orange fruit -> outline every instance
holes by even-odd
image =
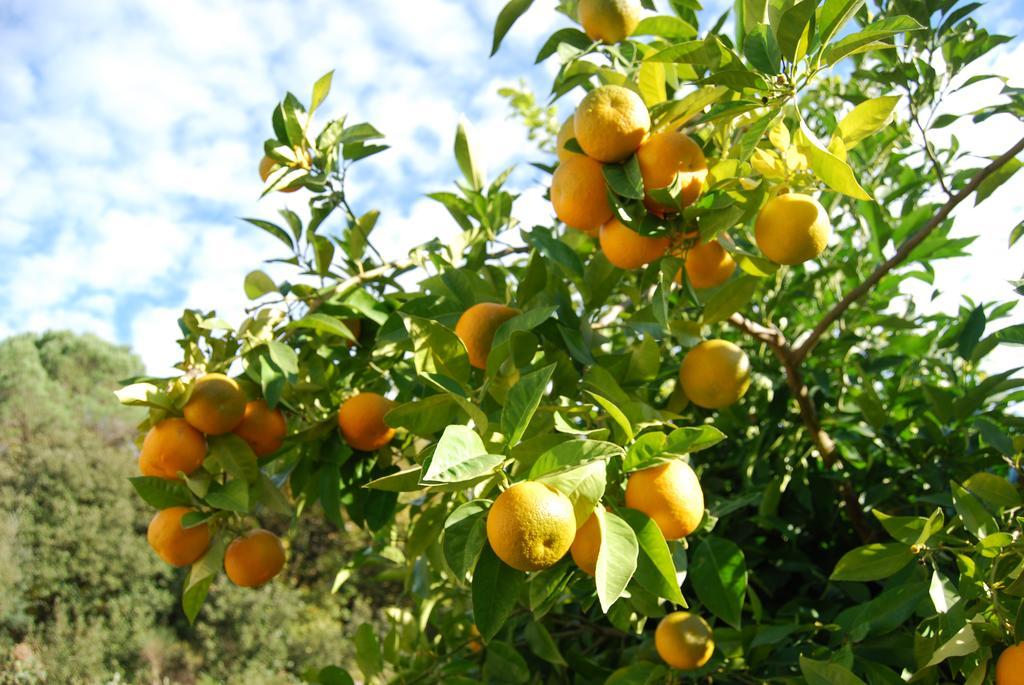
[[[641,3],[636,0],[580,0],[578,7],[578,19],[588,37],[608,43],[616,43],[631,35],[640,21],[642,13]]]
[[[467,309],[460,317],[455,326],[455,333],[466,347],[471,366],[481,369],[486,369],[487,360],[497,329],[505,322],[522,313],[518,309],[495,303],[479,303]]]
[[[680,204],[684,207],[691,205],[699,196],[708,173],[707,161],[699,145],[690,137],[678,131],[666,130],[650,136],[637,151],[637,158],[646,191],[672,186],[678,173],[681,179]],[[663,212],[677,210],[657,203],[649,195],[645,199],[645,204],[653,211]]]
[[[364,392],[351,397],[342,404],[338,413],[338,423],[342,434],[347,443],[355,449],[363,451],[374,451],[389,444],[396,431],[384,422],[384,416],[392,407],[394,403],[379,394],[371,392]]]
[[[732,257],[717,240],[713,239],[707,243],[698,243],[692,246],[687,253],[684,266],[689,280],[694,288],[700,289],[717,287],[729,280],[736,268],[736,263]]]
[[[628,478],[625,496],[626,506],[642,512],[655,521],[666,540],[682,539],[697,529],[704,515],[704,496],[698,479],[692,468],[684,461],[674,460],[666,463],[631,473]]]
[[[513,485],[498,496],[487,515],[486,526],[488,540],[495,554],[507,565],[521,571],[535,571],[553,566],[569,550],[576,533],[575,517],[572,503],[567,496],[546,484],[534,481],[525,481]]]
[[[550,196],[557,218],[568,226],[594,235],[600,227],[614,215],[609,200],[601,164],[583,155],[571,154],[561,162],[552,177]]]
[[[996,664],[995,673],[995,685],[1024,685],[1024,641],[1016,645],[1006,648],[1001,654]]]
[[[283,413],[277,408],[271,409],[264,399],[251,401],[246,404],[242,421],[237,425],[233,432],[244,440],[258,457],[263,457],[271,454],[280,449],[287,431],[287,426]]]
[[[691,402],[703,408],[714,409],[724,408],[738,401],[746,392],[750,384],[750,367],[749,360],[741,348],[730,342],[718,339],[703,341],[686,353],[680,368],[679,377],[684,392]]]
[[[253,529],[232,541],[226,549],[224,560],[225,571],[231,581],[240,587],[258,587],[269,581],[281,571],[285,563],[285,550],[281,541],[275,534],[263,529]]]
[[[634,153],[641,145],[650,129],[651,121],[646,105],[637,93],[625,87],[613,85],[603,85],[592,90],[583,98],[574,115],[574,128],[577,141],[587,156],[604,163],[621,162]]]
[[[668,665],[676,669],[687,670],[699,668],[709,661],[714,651],[714,645],[711,628],[701,617],[684,611],[669,613],[660,621],[655,633],[655,645],[659,655]]]
[[[210,545],[211,537],[208,524],[204,523],[187,529],[181,526],[181,520],[185,514],[196,511],[192,507],[176,506],[158,511],[149,524],[147,532],[147,541],[160,558],[167,563],[177,567],[189,565],[201,558]]]
[[[758,247],[768,259],[778,264],[797,265],[818,256],[826,247],[832,232],[831,222],[825,209],[818,201],[807,195],[799,193],[786,193],[769,200],[760,211],[755,221],[755,239]]]
[[[479,653],[483,648],[482,642],[478,639],[470,640],[467,645],[470,650],[474,653]],[[472,637],[479,638],[481,635],[476,624],[475,623],[470,626],[469,632]]]
[[[577,530],[573,541],[570,547],[570,552],[573,560],[579,568],[589,575],[594,576],[602,539],[600,526],[596,513],[592,513],[582,526]]]
[[[259,165],[259,174],[261,179],[265,184],[271,173],[272,173],[281,166],[266,154],[261,159]],[[297,190],[302,186],[292,186],[280,189],[280,192],[292,193]]]
[[[628,270],[639,268],[663,257],[669,249],[671,242],[669,236],[650,237],[641,235],[622,223],[617,219],[613,218],[600,229],[599,238],[602,251],[610,263],[619,268]]]
[[[195,428],[209,435],[218,435],[230,432],[240,423],[245,412],[246,396],[236,381],[221,373],[207,373],[195,382],[191,395],[183,410],[185,420]]]
[[[563,123],[559,130],[556,140],[556,152],[559,160],[562,162],[571,157],[581,157],[580,153],[569,150],[564,147],[565,143],[575,138],[574,121],[574,115],[570,115]]]
[[[195,471],[201,466],[207,452],[207,446],[204,436],[183,419],[175,417],[163,420],[156,424],[147,432],[139,457],[140,472],[144,475],[174,480],[178,479],[178,471],[188,475]]]

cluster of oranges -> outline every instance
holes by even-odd
[[[174,480],[192,475],[202,466],[208,452],[206,437],[234,433],[245,441],[257,456],[270,455],[281,447],[286,431],[286,422],[280,410],[270,408],[263,399],[249,401],[236,381],[220,373],[209,373],[196,380],[181,417],[166,418],[153,425],[145,436],[139,458],[140,471],[145,476]],[[212,537],[210,525],[202,518],[193,525],[183,523],[184,516],[197,511],[185,505],[161,509],[150,522],[147,533],[148,543],[165,562],[178,567],[192,564],[202,557],[210,546]],[[266,530],[257,528],[248,531],[233,540],[225,550],[224,565],[228,577],[238,586],[255,587],[264,584],[280,572],[285,562],[285,550],[280,538]]]

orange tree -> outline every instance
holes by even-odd
[[[244,280],[254,307],[238,326],[194,309],[181,316],[181,377],[134,379],[118,396],[149,409],[136,490],[159,510],[149,534],[158,555],[188,569],[181,601],[191,621],[221,570],[237,585],[260,586],[286,567],[288,530],[312,515],[373,532],[373,545],[339,571],[338,582],[362,572],[404,580],[381,634],[367,623],[354,631],[358,664],[324,664],[301,674],[311,683],[350,683],[357,670],[371,682],[656,683],[689,678],[724,683],[1020,683],[1024,575],[1017,468],[1022,448],[1019,379],[979,367],[997,346],[1024,342],[1024,327],[995,325],[1015,304],[965,301],[958,314],[924,314],[900,287],[909,278],[931,283],[935,261],[961,255],[972,239],[949,237],[954,208],[982,201],[1017,170],[1024,139],[991,160],[934,140],[938,129],[1022,114],[1024,98],[1013,86],[964,117],[940,111],[943,96],[966,82],[970,65],[1008,38],[988,33],[954,0],[887,0],[869,8],[863,0],[745,0],[707,30],[699,31],[696,0],[672,0],[669,15],[627,0],[562,1],[557,9],[583,25],[557,30],[537,58],[560,61],[551,94],[587,93],[553,142],[542,137],[557,126],[521,92],[514,101],[548,154],[542,161],[557,222],[529,227],[516,222],[506,174],[487,180],[461,126],[454,153],[463,176],[454,191],[433,193],[463,230],[453,243],[427,242],[397,262],[382,262],[371,244],[378,211],[351,206],[343,183],[353,164],[386,148],[373,125],[337,118],[315,128],[312,119],[331,87],[330,73],[315,84],[308,106],[289,93],[275,109],[260,171],[266,192],[299,191],[308,197],[308,214],[281,211],[281,221],[247,220],[279,240],[294,277],[279,282],[257,269]],[[494,49],[532,2],[512,0],[496,19]]]

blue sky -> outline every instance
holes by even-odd
[[[249,1],[0,0],[0,135],[6,155],[0,173],[0,248],[6,253],[0,277],[4,305],[0,310],[0,335],[57,328],[87,331],[134,346],[154,373],[164,371],[177,357],[175,320],[184,306],[219,310],[227,319],[239,321],[246,302],[240,286],[245,273],[276,253],[270,239],[236,219],[242,216],[270,216],[278,206],[302,207],[302,197],[282,195],[257,203],[260,185],[255,172],[273,105],[286,89],[306,99],[313,80],[335,68],[335,86],[324,113],[371,121],[386,134],[393,149],[356,167],[351,190],[358,209],[384,210],[375,241],[389,257],[437,235],[452,235],[457,229],[442,208],[422,195],[448,186],[457,173],[450,153],[454,129],[461,117],[470,121],[490,170],[531,159],[533,149],[495,91],[520,79],[546,93],[553,65],[533,66],[533,58],[548,33],[568,22],[542,1],[516,25],[496,59],[487,59],[492,23],[504,0]],[[1024,216],[1024,179],[1014,179],[983,205],[958,217],[958,232],[987,231],[970,257],[942,270],[939,278],[947,294],[928,306],[954,308],[966,284],[976,298],[1009,298],[1008,279],[1021,276],[1024,252],[1005,250],[1007,230]],[[955,129],[962,143],[984,154],[998,153],[1024,125],[998,116],[984,126]],[[514,212],[525,221],[546,221],[550,214],[537,173],[523,164],[513,182],[525,191]],[[1017,75],[1024,60],[1019,39],[986,59],[982,69]],[[986,11],[999,32],[1018,32],[1024,7],[992,3]],[[990,92],[978,90],[949,105],[953,111],[966,111]],[[931,289],[917,289],[910,294],[927,301]]]

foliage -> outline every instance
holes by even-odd
[[[353,163],[384,150],[372,125],[333,119],[314,136],[311,117],[331,88],[330,73],[315,84],[308,108],[290,92],[274,111],[265,152],[279,164],[264,192],[302,186],[311,191],[308,217],[282,210],[282,223],[248,220],[280,241],[295,276],[278,283],[259,270],[245,278],[254,313],[236,327],[201,311],[184,312],[181,378],[143,378],[119,393],[123,401],[151,408],[142,429],[184,406],[192,379],[204,371],[236,369],[249,392],[285,409],[291,432],[282,450],[259,461],[245,446],[221,441],[203,471],[175,495],[203,509],[223,536],[287,511],[300,528],[315,510],[338,529],[354,524],[373,532],[372,543],[341,572],[402,583],[384,628],[363,625],[353,634],[356,660],[305,674],[314,682],[386,681],[399,682],[661,682],[670,676],[653,649],[652,628],[673,605],[688,606],[714,623],[715,655],[693,675],[721,682],[895,683],[983,682],[1002,646],[1020,638],[1024,561],[1016,470],[1021,455],[1020,380],[1008,373],[989,376],[979,366],[996,345],[1021,343],[1021,327],[992,328],[1015,303],[975,303],[967,297],[959,316],[921,313],[899,288],[909,278],[931,283],[934,261],[962,255],[971,238],[950,238],[951,210],[970,196],[980,202],[1017,167],[1023,140],[991,164],[952,143],[938,147],[928,133],[955,120],[934,115],[945,93],[962,84],[970,64],[1007,39],[976,26],[972,5],[896,0],[871,9],[859,0],[740,0],[732,12],[735,36],[722,31],[724,17],[700,38],[696,2],[672,1],[673,14],[645,17],[630,40],[614,45],[594,44],[575,28],[559,29],[541,49],[538,60],[557,59],[552,97],[602,84],[624,84],[642,95],[657,129],[685,128],[712,162],[702,198],[667,218],[648,212],[635,156],[603,171],[618,219],[643,235],[719,239],[742,269],[720,288],[703,291],[674,283],[682,255],[670,255],[635,273],[616,270],[582,232],[516,224],[507,172],[489,180],[462,125],[456,130],[457,192],[432,193],[464,231],[450,244],[431,241],[396,263],[383,263],[371,247],[378,211],[355,212],[343,185]],[[594,579],[568,560],[527,575],[501,563],[483,533],[487,509],[502,488],[527,477],[559,489],[572,500],[578,525],[597,510],[603,536]],[[750,230],[762,204],[783,189],[819,194],[839,236],[819,260],[794,268],[779,267],[760,256]],[[708,510],[701,528],[685,541],[667,541],[647,516],[622,506],[627,473],[683,457],[699,472]],[[753,366],[754,386],[739,403],[713,413],[688,405],[675,382],[683,353],[705,337],[724,337],[745,348]],[[386,392],[399,403],[386,418],[400,432],[391,446],[374,454],[353,451],[336,432],[336,411],[346,397],[362,391]],[[523,312],[498,328],[484,371],[472,368],[454,326],[463,311],[479,302],[507,303]],[[214,552],[191,569],[182,602],[193,619],[219,566]],[[1002,100],[980,105],[972,120],[1024,111],[1019,91],[1007,86]],[[496,20],[494,49],[532,2],[512,0]],[[531,100],[516,105],[533,132],[553,130]],[[228,507],[209,495],[211,485],[246,494]],[[655,199],[679,207],[679,189],[670,186]],[[411,288],[395,279],[415,269],[421,280]],[[358,337],[344,322],[361,320]]]

